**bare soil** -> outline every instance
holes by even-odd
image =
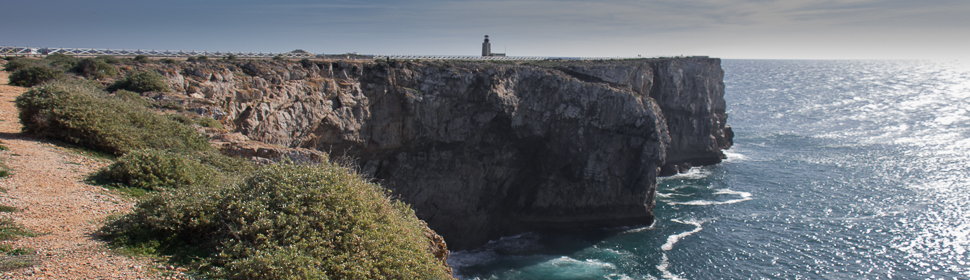
[[[5,193],[0,192],[0,205],[12,206],[20,210],[12,213],[0,213],[0,217],[10,218],[39,235],[1,242],[17,248],[28,248],[36,250],[36,254],[20,257],[34,265],[8,271],[0,272],[0,278],[7,279],[158,279],[172,277],[178,273],[147,258],[127,256],[109,249],[104,241],[94,236],[109,215],[126,213],[133,209],[134,200],[101,187],[85,184],[84,180],[91,173],[109,164],[109,160],[85,156],[73,150],[23,135],[14,101],[26,88],[8,85],[8,73],[0,70],[0,140],[9,150],[0,152],[0,160],[12,170],[12,175],[0,180],[0,188],[6,189]]]

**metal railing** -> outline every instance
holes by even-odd
[[[44,56],[58,53],[75,56],[108,56],[131,57],[142,55],[152,57],[173,57],[171,58],[200,56],[225,57],[232,55],[238,58],[273,58],[277,57],[290,58],[318,58],[366,60],[375,59],[418,60],[455,60],[478,61],[524,61],[547,60],[611,60],[634,59],[633,57],[554,57],[532,56],[484,56],[438,55],[360,55],[355,53],[343,54],[330,54],[326,55],[303,52],[271,53],[241,52],[228,52],[153,50],[146,50],[75,48],[17,47],[0,46],[0,56]]]
[[[278,56],[286,58],[312,58],[318,55],[310,53],[299,53],[288,52],[286,53],[224,52],[194,51],[150,50],[106,49],[80,48],[54,48],[16,47],[0,46],[0,56],[26,56],[35,55],[42,56],[60,53],[61,54],[76,56],[120,56],[122,57],[143,55],[153,57],[183,57],[202,56],[223,57],[231,55],[241,58],[273,58]]]
[[[612,60],[635,59],[632,57],[555,57],[533,56],[468,56],[446,55],[374,55],[374,59],[386,59],[409,60],[458,60],[481,61],[522,61],[545,60]]]

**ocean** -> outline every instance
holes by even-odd
[[[725,162],[659,180],[655,224],[641,227],[601,229],[555,234],[528,233],[500,239],[475,250],[453,252],[450,261],[459,279],[970,279],[970,72],[970,62],[917,61],[722,60],[729,122],[736,135]]]

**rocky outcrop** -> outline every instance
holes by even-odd
[[[731,130],[725,123],[722,74],[718,59],[688,58],[586,62],[574,61],[547,61],[524,63],[474,62],[425,62],[275,61],[189,64],[176,71],[159,71],[167,74],[173,87],[185,93],[187,108],[222,121],[225,126],[254,140],[290,148],[307,148],[358,159],[359,168],[393,191],[393,195],[411,204],[418,216],[447,240],[452,249],[467,249],[501,236],[525,231],[569,229],[651,223],[657,175],[687,166],[717,163],[723,156],[719,150],[731,146]]]
[[[666,160],[661,175],[667,176],[685,171],[692,166],[699,166],[719,163],[725,157],[721,151],[732,146],[733,132],[727,124],[726,104],[724,98],[723,70],[720,66],[720,60],[701,57],[692,58],[651,60],[649,68],[629,62],[608,64],[583,62],[557,67],[565,72],[592,82],[602,82],[617,86],[628,86],[635,92],[648,95],[656,101],[663,112],[664,118],[670,132],[671,142],[667,147]]]
[[[212,144],[218,148],[222,153],[232,156],[246,158],[259,163],[269,163],[287,160],[298,163],[316,163],[328,161],[329,157],[327,154],[316,150],[301,148],[291,148],[278,146],[250,140],[245,136],[238,133],[219,134],[211,140]]]

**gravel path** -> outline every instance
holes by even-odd
[[[8,85],[7,73],[0,70],[0,140],[10,150],[0,152],[0,160],[12,169],[13,175],[0,180],[0,187],[6,189],[6,193],[0,193],[0,205],[12,206],[21,210],[13,213],[0,213],[0,216],[11,218],[25,227],[42,235],[2,242],[16,247],[26,247],[36,250],[37,265],[0,273],[0,278],[7,279],[152,279],[163,278],[160,273],[165,267],[146,259],[121,255],[108,249],[105,243],[93,236],[110,214],[130,212],[135,201],[115,194],[101,187],[85,184],[82,180],[90,173],[109,164],[108,160],[89,158],[67,149],[21,135],[21,127],[13,100],[27,89]]]

